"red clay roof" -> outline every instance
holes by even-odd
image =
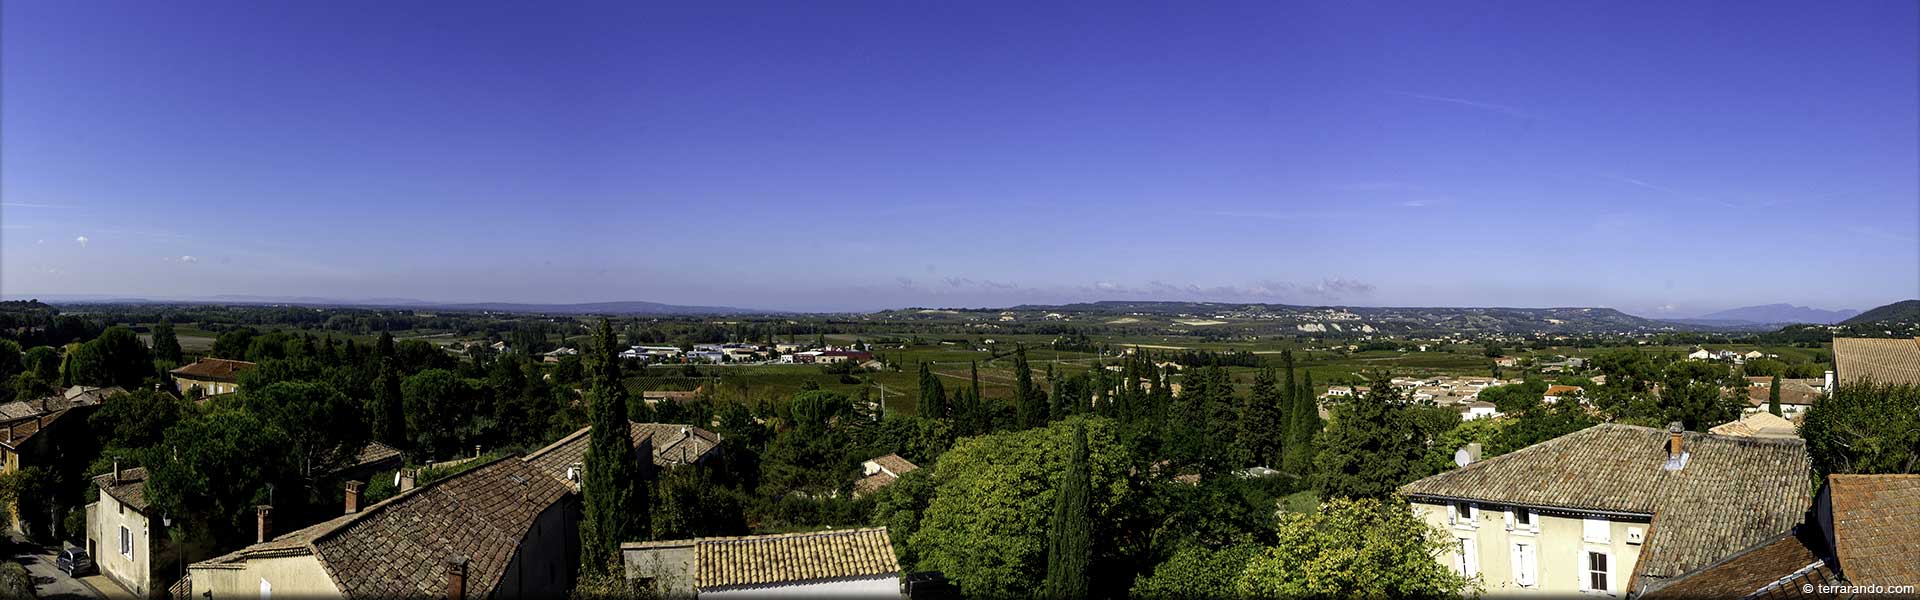
[[[174,369],[171,373],[177,377],[198,381],[235,382],[239,373],[255,367],[256,363],[235,360],[214,358],[203,358],[193,363]]]
[[[1709,598],[1773,598],[1838,597],[1838,594],[1822,594],[1820,586],[1832,586],[1840,583],[1832,569],[1816,549],[1824,545],[1815,529],[1803,526],[1679,577],[1671,583],[1643,596],[1645,600]],[[1802,593],[1806,585],[1816,586],[1809,593]]]
[[[1829,477],[1836,556],[1844,577],[1854,585],[1909,585],[1920,583],[1920,474],[1904,475],[1858,475],[1834,474]]]

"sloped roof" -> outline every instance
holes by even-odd
[[[352,467],[361,467],[389,461],[396,461],[401,459],[401,452],[397,449],[377,441],[369,441],[358,453]]]
[[[889,454],[870,460],[882,468],[896,476],[904,475],[906,473],[917,469],[918,466],[895,454]]]
[[[1652,527],[1635,575],[1644,578],[1671,578],[1791,529],[1809,506],[1810,461],[1803,440],[1732,437],[1689,432],[1683,434],[1688,461],[1683,469],[1666,471],[1668,431],[1630,425],[1602,424],[1410,483],[1399,490],[1409,497],[1476,500],[1493,503],[1638,515],[1650,518]]]
[[[1564,385],[1551,385],[1545,390],[1544,395],[1556,396],[1578,392],[1583,392],[1582,388],[1578,386]]]
[[[654,464],[660,468],[701,462],[718,451],[721,436],[702,428],[685,425],[629,422],[631,438],[636,445],[642,440],[651,440]],[[584,427],[527,456],[525,460],[558,479],[564,481],[566,470],[572,465],[583,462],[590,442],[589,427]]]
[[[875,528],[737,537],[701,538],[696,540],[696,587],[703,592],[717,588],[758,587],[802,584],[816,581],[899,574],[901,570],[886,528]]]
[[[198,567],[218,568],[258,557],[314,555],[346,597],[376,598],[441,596],[446,593],[449,560],[467,559],[467,594],[478,599],[488,597],[502,578],[519,545],[540,514],[571,492],[566,486],[519,459],[505,458],[400,494],[355,513],[345,515],[194,565]]]
[[[1711,434],[1741,437],[1783,438],[1798,438],[1797,428],[1791,421],[1766,411],[1757,411],[1745,415],[1740,419],[1713,427],[1709,430]]]
[[[1843,338],[1835,337],[1833,343],[1836,375],[1841,383],[1853,383],[1869,380],[1879,383],[1907,384],[1920,385],[1920,338],[1875,339],[1871,338]]]
[[[867,496],[894,483],[899,478],[884,472],[879,472],[859,479],[855,482],[852,488],[852,495],[856,498]]]
[[[1780,387],[1780,400],[1782,404],[1807,405],[1815,404],[1822,395],[1820,391],[1804,384],[1783,381]],[[1746,389],[1749,396],[1748,404],[1754,406],[1766,406],[1770,401],[1772,391],[1770,387],[1750,387]]]
[[[1823,544],[1814,528],[1802,526],[1676,578],[1666,585],[1643,596],[1645,600],[1711,598],[1815,598],[1838,597],[1838,594],[1821,594],[1818,586],[1841,584],[1830,564],[1819,555]],[[1803,593],[1805,584],[1816,586],[1810,593]]]
[[[113,473],[102,474],[93,478],[94,483],[104,492],[118,501],[143,513],[148,505],[144,495],[144,485],[147,478],[147,472],[144,466],[120,470],[118,483],[113,482]]]
[[[195,362],[172,370],[172,374],[178,377],[194,380],[224,382],[235,382],[239,373],[255,367],[255,363],[235,360],[214,358],[201,358]]]
[[[1836,556],[1843,574],[1850,583],[1857,585],[1907,585],[1920,583],[1920,474],[1900,475],[1857,475],[1835,474],[1829,477]]]

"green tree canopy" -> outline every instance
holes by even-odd
[[[1447,539],[1406,508],[1406,503],[1397,499],[1330,500],[1311,515],[1291,513],[1282,516],[1277,543],[1252,557],[1235,582],[1234,594],[1246,597],[1327,597],[1380,599],[1391,598],[1456,598],[1475,589],[1472,583],[1437,560],[1451,548]]]
[[[1868,383],[1842,384],[1831,396],[1813,405],[1800,428],[1800,434],[1805,439],[1817,479],[1824,480],[1827,475],[1838,473],[1867,474],[1893,474],[1920,473],[1920,386],[1910,386]]]

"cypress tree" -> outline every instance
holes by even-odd
[[[947,396],[943,385],[938,376],[933,373],[928,363],[922,362],[920,366],[919,383],[919,400],[916,407],[919,416],[931,418],[940,418],[946,416],[947,410]]]
[[[394,340],[390,333],[383,329],[376,343],[375,350],[375,356],[379,358],[393,358],[395,355],[395,345]]]
[[[396,448],[408,447],[403,396],[401,389],[401,379],[395,370],[391,358],[380,361],[380,369],[373,386],[372,405],[367,413],[373,438]]]
[[[620,559],[619,543],[643,539],[650,523],[648,498],[641,480],[644,473],[636,458],[626,414],[626,399],[619,368],[615,338],[609,321],[603,319],[593,347],[588,353],[591,387],[588,398],[590,433],[589,449],[584,461],[584,474],[581,492],[584,502],[584,515],[581,523],[582,567],[596,573],[610,573]]]
[[[1060,486],[1056,493],[1056,505],[1049,531],[1049,546],[1045,587],[1047,597],[1055,599],[1074,599],[1087,597],[1088,591],[1088,575],[1091,553],[1091,480],[1085,426],[1083,422],[1074,424],[1071,460],[1061,476]]]
[[[1293,422],[1292,433],[1287,443],[1285,458],[1285,468],[1288,472],[1304,476],[1311,471],[1314,452],[1314,441],[1321,428],[1321,424],[1310,371],[1302,375],[1302,384],[1295,390],[1292,414]]]
[[[152,337],[152,345],[154,359],[177,364],[183,359],[183,352],[178,340],[173,324],[169,321],[164,320],[154,327]]]
[[[1776,373],[1772,378],[1770,385],[1769,400],[1769,411],[1776,416],[1781,416],[1780,395],[1781,377]]]
[[[1030,365],[1023,345],[1016,349],[1014,365],[1016,378],[1014,402],[1018,429],[1026,429],[1038,426],[1046,421],[1046,409],[1045,398],[1034,385]]]

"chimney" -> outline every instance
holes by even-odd
[[[1683,469],[1686,465],[1688,457],[1684,447],[1684,434],[1685,430],[1683,424],[1679,422],[1671,422],[1667,428],[1670,435],[1667,445],[1667,451],[1668,457],[1663,468],[1668,471],[1677,471]]]
[[[360,506],[361,494],[363,483],[356,480],[350,480],[345,483],[345,513],[348,514],[359,512]]]
[[[416,486],[417,471],[404,469],[397,474],[398,479],[396,486],[398,490],[404,492],[412,489]]]
[[[474,447],[474,457],[477,458],[481,455],[481,445],[477,444]]]
[[[466,592],[465,580],[467,573],[468,559],[462,556],[455,556],[448,560],[448,575],[447,600],[465,600]]]
[[[272,506],[268,505],[259,505],[256,507],[257,517],[257,538],[256,543],[265,543],[270,537],[272,517]]]
[[[121,471],[119,459],[120,458],[116,457],[113,460],[113,468],[111,480],[113,485],[119,485],[121,481]]]

